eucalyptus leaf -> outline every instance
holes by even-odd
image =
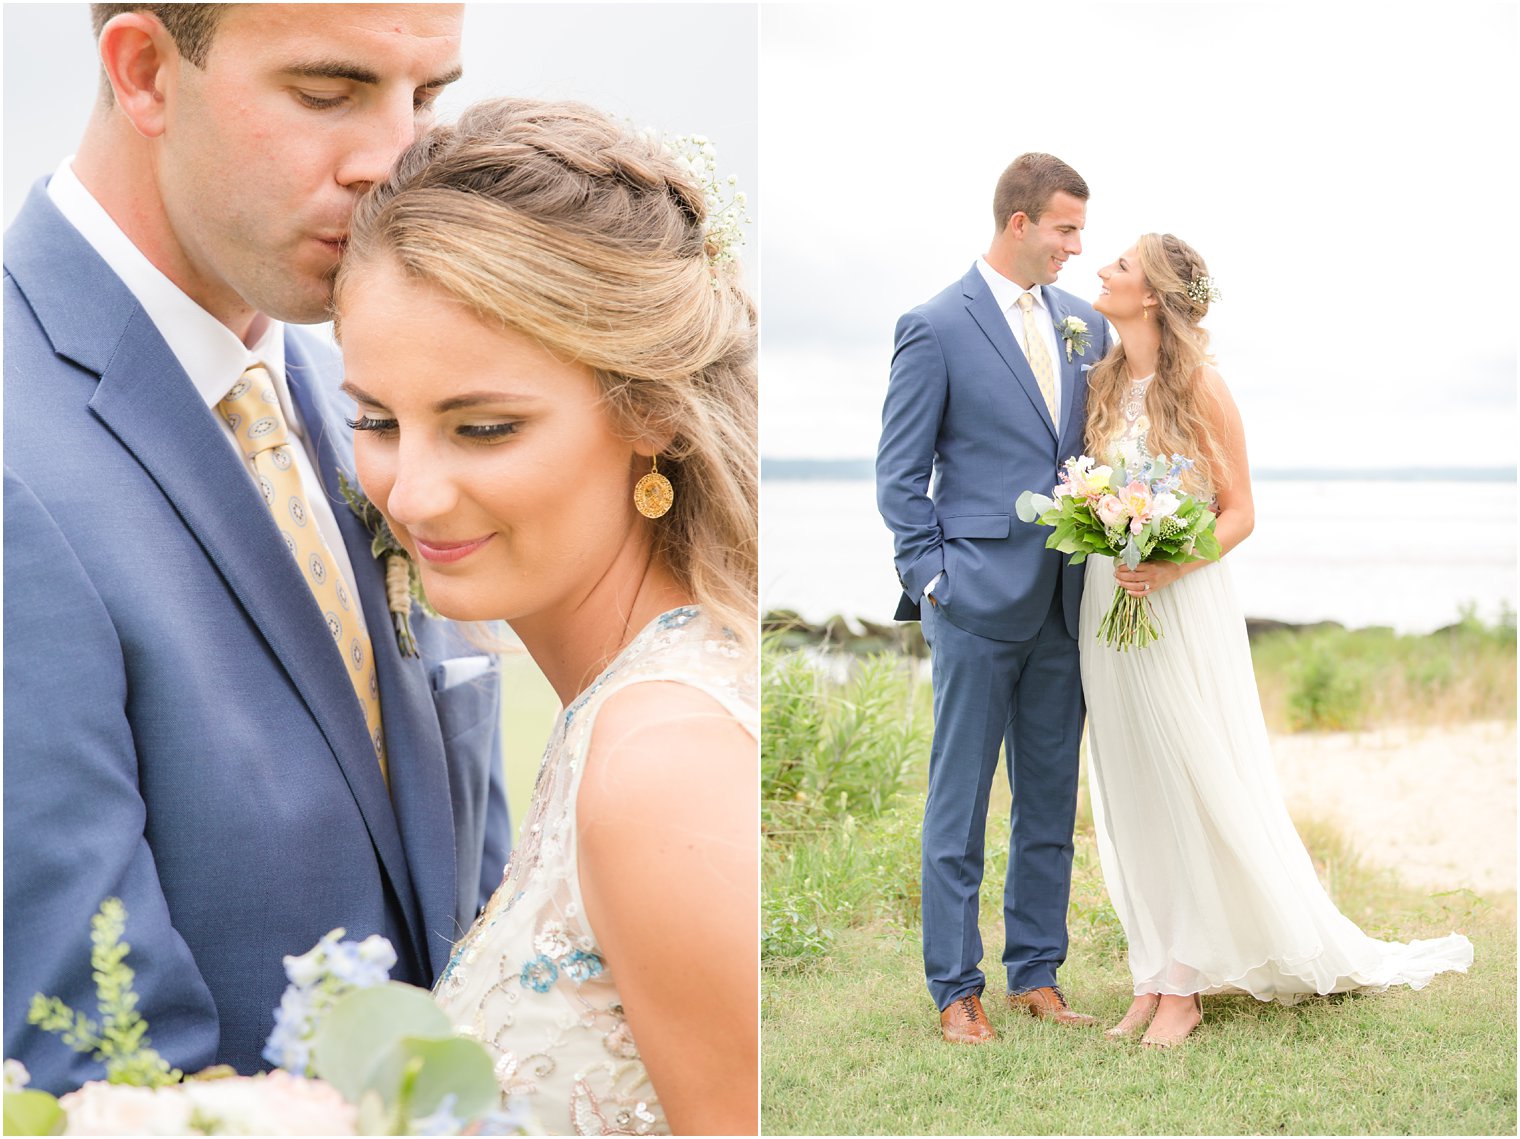
[[[1142,560],[1139,548],[1133,535],[1129,535],[1121,554],[1122,559],[1127,567],[1132,570],[1136,568]]]
[[[372,1075],[371,1087],[390,1103],[406,1077],[411,1075],[409,1114],[414,1119],[432,1114],[448,1096],[454,1096],[452,1114],[461,1119],[469,1119],[497,1106],[501,1093],[493,1069],[493,1065],[485,1050],[476,1040],[450,1035],[444,1038],[405,1037],[393,1045]]]
[[[1015,504],[1015,511],[1019,519],[1024,522],[1034,522],[1043,514],[1050,509],[1055,502],[1051,497],[1031,491],[1026,490],[1019,495]]]
[[[41,1136],[62,1134],[66,1125],[66,1117],[57,1099],[44,1091],[27,1089],[3,1094],[3,1129],[5,1135],[28,1135]]]
[[[392,981],[384,985],[350,991],[337,1000],[312,1040],[312,1066],[315,1074],[333,1085],[351,1104],[359,1101],[364,1091],[374,1086],[374,1075],[400,1041],[408,1037],[452,1037],[451,1022],[425,990]],[[389,1107],[395,1089],[377,1088]]]

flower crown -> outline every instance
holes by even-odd
[[[1194,278],[1186,287],[1184,292],[1188,299],[1198,305],[1204,305],[1220,300],[1222,295],[1213,278],[1206,275]]]
[[[706,137],[699,135],[683,135],[663,140],[678,166],[688,173],[702,188],[707,207],[703,233],[710,263],[715,267],[733,262],[744,239],[742,227],[752,221],[745,211],[748,195],[736,189],[738,181],[736,174],[721,179],[717,172],[716,149]]]

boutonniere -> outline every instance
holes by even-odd
[[[410,622],[411,605],[414,600],[428,616],[437,617],[437,613],[428,603],[423,592],[419,569],[396,538],[379,509],[340,470],[338,477],[340,491],[352,511],[372,535],[371,552],[373,557],[384,562],[386,573],[386,588],[388,607],[392,617],[399,650],[405,656],[416,657],[420,655]]]
[[[1087,323],[1075,316],[1067,316],[1056,327],[1064,342],[1067,362],[1072,362],[1074,349],[1078,356],[1084,355],[1090,343]]]

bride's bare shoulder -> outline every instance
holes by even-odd
[[[717,698],[694,685],[668,680],[650,680],[630,684],[609,696],[597,710],[577,807],[583,823],[607,813],[624,818],[641,804],[666,815],[684,802],[710,801],[716,788],[724,799],[740,794],[755,799],[757,741]]]

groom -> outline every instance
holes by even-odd
[[[284,985],[281,962],[340,925],[354,938],[382,932],[396,948],[396,978],[427,986],[500,874],[510,839],[499,768],[498,693],[494,667],[445,623],[413,614],[422,658],[400,652],[370,535],[339,497],[338,473],[354,469],[332,359],[286,325],[326,320],[334,273],[354,203],[414,138],[437,94],[459,74],[459,6],[94,5],[103,87],[77,154],[34,189],[5,239],[4,1054],[26,1062],[38,1087],[57,1092],[101,1074],[99,1066],[26,1023],[32,994],[55,995],[95,1018],[89,918],[108,895],[124,900],[135,985],[155,1049],[188,1073],[220,1061],[253,1072]],[[291,441],[264,454],[291,482],[257,476],[231,425],[248,416]]]
[[[897,619],[919,619],[931,650],[935,726],[922,840],[922,902],[924,967],[946,1041],[977,1044],[996,1037],[979,999],[984,987],[978,911],[988,800],[1001,745],[1012,790],[1011,849],[1004,892],[1005,966],[1010,1007],[1064,1024],[1092,1024],[1094,1019],[1071,1011],[1057,985],[1056,971],[1064,959],[1083,706],[1076,643],[1082,576],[1059,553],[1044,549],[1045,531],[1012,520],[1013,502],[1023,489],[1049,493],[1063,459],[1082,451],[1086,390],[1085,372],[1107,349],[1106,325],[1088,304],[1051,287],[1067,258],[1079,253],[1089,188],[1072,168],[1049,154],[1024,154],[1002,172],[994,196],[995,233],[990,248],[959,281],[899,320],[877,461],[877,504],[895,539],[896,567],[905,592]],[[1083,345],[1070,317],[1090,330]]]

